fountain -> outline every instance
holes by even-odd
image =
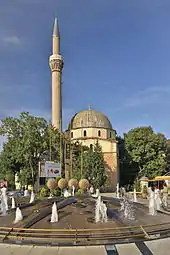
[[[137,201],[136,188],[134,188],[133,197],[134,195],[133,199],[133,202],[137,202]]]
[[[51,221],[49,222],[53,223],[58,222],[58,215],[56,202],[55,201],[52,207],[52,210]]]
[[[65,198],[67,198],[71,196],[71,194],[67,189],[65,190],[64,190],[63,194]]]
[[[30,202],[28,203],[33,203],[35,198],[35,195],[33,191],[31,193]]]
[[[16,214],[14,222],[14,224],[18,223],[18,222],[23,220],[23,218],[21,210],[20,210],[18,206],[16,209]]]
[[[29,192],[26,188],[24,191],[24,197],[28,197],[29,196]]]
[[[96,193],[93,195],[92,196],[92,197],[97,198],[99,197],[100,193],[99,189],[96,189]]]
[[[131,220],[135,220],[134,212],[133,203],[129,202],[129,200],[125,197],[124,197],[121,203],[121,206],[120,211],[121,211],[124,218]]]
[[[73,184],[72,189],[72,196],[76,195],[75,194],[75,186]]]
[[[107,208],[105,204],[101,201],[101,196],[98,196],[98,198],[96,202],[95,213],[95,221],[96,223],[101,222],[107,222],[108,218],[107,217]]]
[[[119,183],[117,183],[116,188],[116,197],[119,198],[120,198],[119,191]]]
[[[4,204],[5,204],[6,211],[8,211],[8,199],[6,194],[7,190],[8,189],[4,186],[5,187],[1,188],[1,195],[2,193],[1,198],[2,199]]]
[[[154,195],[155,202],[156,210],[160,211],[161,210],[161,206],[162,202],[160,198],[160,193],[159,189],[156,188],[154,192],[155,197]]]
[[[6,206],[3,196],[1,199],[1,216],[6,216],[7,214]]]
[[[149,215],[154,216],[156,215],[156,204],[154,191],[151,189],[149,193],[149,197],[148,195],[149,201]]]
[[[15,209],[15,200],[13,196],[12,199],[12,207],[10,208]]]

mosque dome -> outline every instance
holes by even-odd
[[[71,120],[70,124],[69,125],[68,129],[86,128],[88,127],[99,128],[112,129],[112,126],[108,118],[102,113],[98,111],[91,109],[87,109],[89,110],[84,110],[79,112],[75,114]]]

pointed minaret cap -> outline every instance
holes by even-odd
[[[53,32],[53,36],[59,37],[60,36],[59,31],[58,21],[57,18],[55,18]]]

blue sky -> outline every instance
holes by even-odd
[[[63,104],[64,128],[74,113],[83,109],[87,109],[89,104],[93,108],[106,114],[119,135],[137,126],[146,125],[152,125],[156,132],[162,132],[170,138],[170,122],[169,118],[170,98],[170,0],[164,0],[56,0],[0,0],[0,117],[9,116],[17,116],[21,111],[25,110],[37,116],[43,116],[49,120],[51,116],[51,75],[48,63],[48,59],[51,53],[52,33],[54,17],[58,16],[61,36],[61,52],[64,57],[65,63],[63,74]]]

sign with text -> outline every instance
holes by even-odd
[[[39,173],[39,177],[51,178],[55,178],[59,176],[61,176],[61,165],[60,163],[50,162],[46,161],[45,163],[40,163],[40,168],[39,166],[40,170]]]

